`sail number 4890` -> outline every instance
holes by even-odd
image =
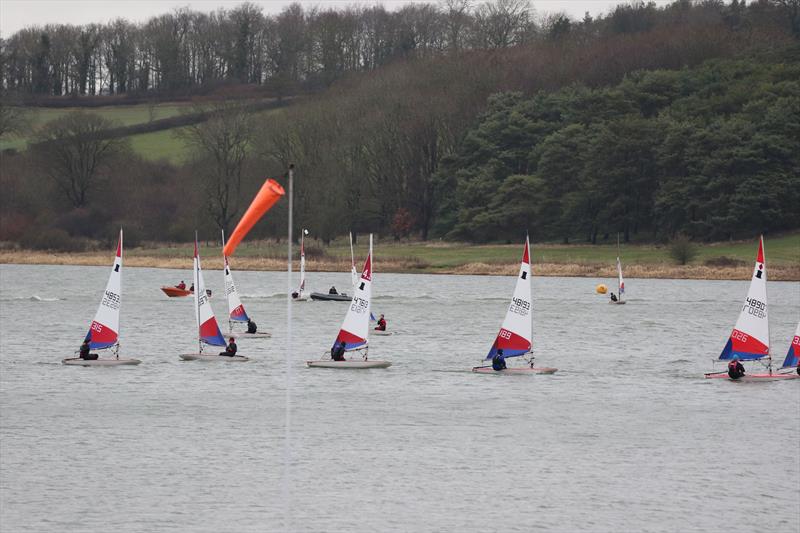
[[[766,315],[766,304],[754,298],[747,297],[746,302],[744,307],[748,309],[748,313],[758,318],[764,318]]]

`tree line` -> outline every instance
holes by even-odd
[[[589,40],[600,37],[648,31],[658,26],[680,23],[687,17],[711,25],[722,19],[733,28],[772,23],[800,36],[797,0],[733,0],[727,5],[721,0],[679,0],[662,10],[652,2],[639,1],[622,4],[605,17],[575,21],[560,13],[536,17],[528,0],[494,0],[473,5],[469,0],[443,0],[437,4],[412,3],[392,12],[381,6],[354,6],[343,9],[304,8],[294,3],[275,16],[265,15],[261,8],[251,3],[207,13],[180,8],[137,25],[121,18],[105,24],[68,25],[52,24],[25,28],[0,41],[0,85],[6,91],[30,96],[124,94],[149,92],[166,93],[201,91],[222,83],[260,84],[280,93],[327,86],[349,73],[371,71],[396,61],[458,54],[471,50],[505,49],[536,42],[566,38]]]
[[[31,150],[0,157],[0,241],[15,241],[38,247],[85,247],[91,240],[113,238],[115,226],[124,225],[131,244],[138,240],[186,241],[196,228],[209,237],[231,228],[266,175],[281,180],[290,162],[295,164],[295,223],[326,241],[350,231],[483,242],[516,238],[528,228],[538,240],[596,241],[620,231],[626,238],[667,239],[682,232],[696,239],[716,239],[797,227],[798,156],[798,43],[781,2],[677,2],[660,9],[643,3],[622,5],[605,19],[551,24],[547,34],[516,46],[472,49],[396,61],[370,71],[342,77],[324,91],[266,115],[254,115],[251,104],[240,100],[199,105],[189,113],[207,118],[181,130],[182,141],[192,148],[192,159],[181,165],[146,161],[134,153],[127,138],[106,135],[118,126],[86,111],[64,116],[35,132]],[[253,234],[254,238],[284,235],[286,202],[280,202]],[[0,124],[0,132],[25,130],[19,121],[10,129]]]

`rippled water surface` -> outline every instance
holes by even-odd
[[[177,354],[197,348],[191,299],[166,299],[157,287],[191,277],[188,271],[126,268],[123,279],[122,354],[144,360],[138,368],[66,368],[59,361],[76,350],[92,318],[108,276],[108,267],[0,266],[0,530],[7,532],[274,531],[653,531],[798,532],[800,522],[800,382],[740,383],[701,379],[725,343],[747,288],[744,282],[627,280],[629,304],[613,307],[593,292],[597,279],[534,278],[534,341],[538,364],[560,368],[554,376],[475,375],[468,371],[490,347],[516,280],[508,277],[488,277],[375,274],[373,311],[385,313],[395,336],[371,339],[370,357],[392,360],[390,369],[352,372],[305,368],[303,363],[331,346],[347,304],[310,302],[293,305],[295,337],[287,379],[285,273],[236,272],[245,307],[272,339],[239,341],[240,350],[254,359],[244,364],[208,364],[180,361]],[[800,284],[769,282],[773,353],[782,360],[800,314]],[[310,289],[347,288],[349,274],[309,274]],[[221,296],[222,272],[206,270],[206,283]],[[286,381],[291,381],[290,432],[286,433]],[[218,317],[224,317],[226,306],[218,295],[211,300]]]

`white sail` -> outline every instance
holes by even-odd
[[[618,282],[618,293],[619,301],[622,301],[625,290],[624,280],[623,277],[621,263],[619,256],[617,258]]]
[[[200,261],[197,239],[195,237],[194,262],[194,291],[193,295],[194,299],[196,321],[201,349],[203,343],[218,346],[225,346],[225,342],[212,309],[209,298],[206,292]]]
[[[759,248],[756,261],[747,295],[733,330],[724,349],[720,355],[720,359],[758,359],[769,355],[769,328],[767,306],[767,293],[766,289],[767,277],[763,240],[762,236],[759,244]]]
[[[350,247],[351,255],[351,282],[355,290],[356,285],[359,279],[358,273],[355,266],[354,257],[353,243],[352,232],[349,232]]]
[[[529,245],[527,236],[519,273],[511,301],[500,330],[486,358],[490,360],[496,355],[498,349],[502,349],[506,358],[524,355],[532,350],[532,318],[531,273]]]
[[[104,293],[88,334],[91,349],[102,349],[111,347],[117,344],[119,332],[119,322],[121,299],[121,281],[123,238],[123,233],[120,229],[117,249],[113,267]]]
[[[355,349],[367,345],[368,341],[371,294],[372,262],[372,235],[370,235],[370,251],[364,265],[363,271],[358,282],[354,288],[354,294],[339,333],[336,339],[336,344],[344,342],[347,350]]]
[[[298,294],[297,298],[302,300],[305,289],[305,260],[304,241],[304,237],[307,231],[304,229],[301,234],[300,253],[300,281],[297,293]]]

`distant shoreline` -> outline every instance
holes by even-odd
[[[723,280],[749,280],[752,266],[713,266],[694,264],[684,266],[662,263],[626,264],[624,270],[625,278]],[[410,260],[387,258],[376,263],[376,270],[380,272],[393,273],[469,275],[517,275],[518,263],[510,264],[470,262],[451,267],[422,267]],[[30,251],[0,251],[0,264],[94,266],[107,266],[112,263],[108,253],[91,252],[75,253],[53,253]],[[572,263],[568,262],[544,263],[533,261],[533,272],[535,276],[555,277],[616,278],[616,265],[600,263]],[[191,258],[149,256],[139,253],[125,257],[125,266],[191,270]],[[266,271],[286,271],[286,259],[251,257],[235,257],[230,259],[232,267],[237,270]],[[347,272],[350,268],[349,261],[333,259],[314,260],[307,259],[306,272]],[[768,276],[771,281],[800,281],[800,265],[768,265]],[[209,258],[204,261],[205,270],[220,270],[219,261]],[[294,271],[299,270],[299,263],[294,261]],[[173,280],[165,279],[166,284]]]

